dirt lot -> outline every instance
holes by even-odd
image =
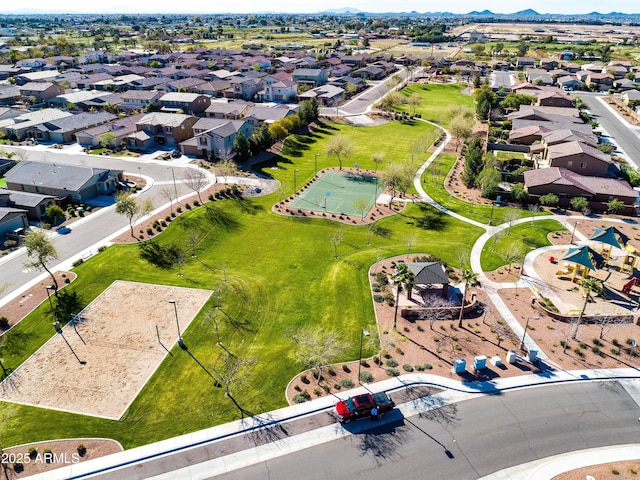
[[[115,419],[119,419],[163,359],[178,338],[174,305],[167,300],[175,299],[181,331],[185,330],[212,292],[203,290],[117,281],[80,313],[81,320],[76,326],[69,324],[16,370],[0,386],[0,399],[8,401]]]

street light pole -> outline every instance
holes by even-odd
[[[314,164],[314,170],[315,170],[314,174],[317,175],[317,162],[319,154],[320,153],[316,153],[315,155]]]
[[[46,290],[49,303],[51,310],[55,313],[49,291],[51,289],[55,287],[51,286],[46,286],[45,288]]]
[[[537,320],[541,317],[538,316],[534,316],[536,317],[527,318],[527,320],[524,331],[520,346],[521,351],[522,350],[524,346],[525,339],[530,319],[531,320]]]
[[[297,190],[297,172],[300,170],[298,169],[294,169],[294,193],[293,191],[294,195]]]
[[[178,343],[181,348],[185,349],[183,340],[181,336],[180,328],[179,323],[177,309],[177,304],[175,300],[171,299],[169,301],[170,304],[173,304],[174,308],[176,323],[178,335]]]
[[[494,211],[495,203],[496,202],[492,202],[492,207],[490,217],[489,226],[492,226],[492,220]]]
[[[172,166],[171,169],[172,175],[174,187],[174,191],[176,202],[178,201],[178,196],[176,180],[174,170]]]
[[[576,221],[574,225],[574,227],[572,231],[571,239],[570,240],[570,244],[573,244],[574,235],[576,230],[577,225],[581,223],[577,221]]]
[[[370,335],[368,331],[363,329],[361,330],[360,343],[359,357],[358,364],[358,383],[361,383],[360,379],[361,367],[362,355],[363,337],[366,336],[368,337]]]

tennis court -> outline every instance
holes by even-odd
[[[367,206],[366,213],[371,209],[378,194],[382,192],[384,186],[377,176],[361,174],[350,172],[326,172],[315,182],[308,184],[307,189],[300,192],[299,196],[291,202],[290,209],[300,209],[337,214],[359,216],[363,213],[355,209],[354,205],[358,199],[362,199]]]

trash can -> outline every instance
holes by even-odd
[[[458,374],[464,373],[466,370],[466,360],[464,359],[457,359],[459,360],[454,360],[453,369],[452,367],[452,372]]]
[[[537,356],[538,352],[538,350],[534,349],[529,349],[528,354],[528,358],[529,362],[533,363],[537,362],[538,358]]]
[[[507,363],[511,364],[515,364],[517,359],[517,354],[515,350],[509,350],[507,353],[506,357]]]

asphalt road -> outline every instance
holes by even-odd
[[[476,479],[508,467],[557,454],[589,448],[634,443],[640,439],[640,425],[637,420],[640,408],[617,382],[591,382],[560,385],[507,392],[500,395],[485,396],[445,407],[422,416],[399,418],[391,424],[254,465],[215,478],[261,480],[266,478],[320,480],[344,478],[376,480],[401,479]]]
[[[604,105],[600,99],[603,95],[584,92],[580,92],[577,94],[587,105],[589,110],[605,131],[612,137],[615,142],[626,155],[627,160],[632,162],[636,167],[640,167],[640,128],[636,127],[632,127],[619,116]]]
[[[121,169],[130,174],[147,176],[153,179],[155,186],[141,194],[141,198],[149,198],[156,207],[168,202],[161,192],[163,187],[173,188],[173,178],[175,174],[179,196],[192,192],[187,186],[181,183],[181,170],[186,167],[155,160],[116,159],[108,157],[99,157],[80,154],[69,154],[55,150],[29,150],[28,160],[55,162],[104,168]],[[128,224],[128,218],[115,214],[114,208],[106,208],[88,216],[85,221],[70,225],[73,231],[66,235],[53,234],[52,238],[59,255],[57,264],[77,259],[91,247],[103,241]],[[22,289],[44,273],[36,269],[27,269],[24,265],[27,260],[25,250],[23,249],[18,253],[0,259],[0,285],[6,287],[0,294],[0,300]]]

